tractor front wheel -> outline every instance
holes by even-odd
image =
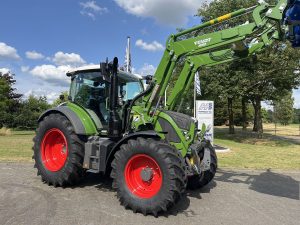
[[[140,212],[145,215],[152,214],[155,216],[162,211],[166,211],[179,200],[186,187],[186,173],[183,158],[177,150],[166,143],[158,140],[139,138],[135,140],[129,140],[128,143],[124,144],[120,147],[120,150],[115,153],[115,157],[112,163],[112,169],[111,176],[113,179],[113,188],[117,190],[117,195],[122,205],[127,208],[131,208],[134,212]]]
[[[60,114],[50,114],[41,121],[36,131],[36,135],[33,140],[34,142],[34,148],[33,146],[34,154],[33,158],[35,161],[35,166],[38,171],[38,175],[41,175],[43,181],[50,185],[59,186],[63,186],[75,184],[84,175],[84,170],[82,166],[84,154],[84,148],[83,144],[77,135],[75,134],[73,126],[67,118]]]

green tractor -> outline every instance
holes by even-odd
[[[196,119],[174,110],[184,99],[194,79],[194,74],[202,68],[216,65],[247,57],[262,51],[274,41],[289,39],[295,47],[299,47],[299,18],[294,17],[293,10],[299,10],[299,1],[290,1],[280,0],[277,5],[271,6],[262,1],[256,6],[246,9],[242,9],[207,22],[193,28],[170,36],[167,42],[165,52],[154,76],[146,76],[148,86],[145,90],[142,77],[124,72],[118,69],[118,61],[116,57],[110,64],[106,61],[98,66],[91,66],[66,73],[71,78],[71,84],[68,101],[55,108],[48,110],[39,117],[39,123],[34,140],[34,154],[35,166],[44,183],[55,186],[75,185],[87,172],[109,174],[113,180],[113,186],[122,205],[137,212],[156,215],[162,211],[166,211],[180,200],[187,187],[195,189],[203,187],[213,179],[217,168],[217,156],[212,145],[200,135]],[[253,20],[239,26],[211,33],[200,34],[202,29],[252,12]],[[184,64],[182,69],[169,96],[164,101],[165,91],[179,62]]]

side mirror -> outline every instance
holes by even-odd
[[[62,93],[59,97],[59,98],[61,101],[65,101],[65,97]]]
[[[104,81],[109,82],[110,82],[110,71],[109,66],[108,59],[106,59],[106,62],[100,62],[100,69],[101,73],[103,76]]]
[[[123,90],[120,92],[122,98],[124,98],[126,96],[126,92],[127,91]]]
[[[106,75],[108,75],[108,63],[106,62],[101,62],[100,65],[101,74],[105,76]]]
[[[148,85],[151,84],[152,80],[153,80],[153,76],[151,75],[147,75],[145,79],[146,81],[147,86]]]

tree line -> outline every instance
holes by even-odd
[[[0,128],[5,127],[23,129],[35,129],[37,125],[37,121],[40,115],[46,110],[60,103],[60,101],[58,98],[53,104],[49,104],[45,96],[37,97],[31,94],[28,98],[24,99],[22,94],[16,93],[16,89],[14,87],[16,80],[14,79],[14,75],[8,72],[4,74],[0,72]]]

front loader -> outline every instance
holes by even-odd
[[[153,79],[149,76],[145,77],[149,86],[144,90],[142,77],[124,72],[118,69],[118,59],[116,58],[111,62],[106,61],[98,66],[90,66],[74,70],[67,73],[71,80],[68,101],[55,108],[48,110],[40,116],[33,147],[35,166],[44,183],[55,186],[66,186],[76,184],[86,172],[110,174],[113,180],[113,186],[122,205],[137,212],[156,215],[162,211],[166,211],[180,200],[187,187],[194,189],[204,187],[213,179],[217,168],[217,157],[214,149],[210,142],[199,137],[196,119],[174,110],[184,99],[194,79],[194,74],[203,68],[242,59],[261,52],[275,41],[289,40],[294,47],[300,47],[300,0],[279,0],[276,5],[270,5],[261,0],[258,5],[231,13],[170,36],[167,41],[165,51]],[[248,14],[252,14],[252,20],[238,26],[211,33],[204,33],[203,30],[236,17],[240,17]],[[183,63],[183,67],[171,92],[163,103],[166,89],[179,63]]]

